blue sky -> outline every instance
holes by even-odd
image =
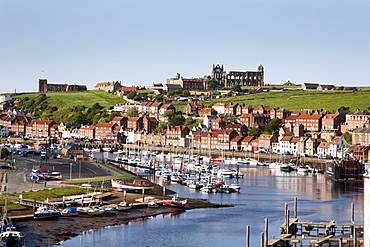
[[[86,0],[1,0],[0,8],[0,92],[29,91],[37,91],[38,78],[47,78],[49,83],[85,84],[90,90],[99,82],[118,80],[125,86],[138,85],[147,86],[155,82],[165,82],[166,78],[174,77],[178,73],[185,77],[200,77],[210,74],[213,63],[223,64],[226,70],[257,70],[258,64],[263,64],[265,71],[265,83],[281,84],[289,80],[295,83],[314,82],[325,84],[356,86],[370,86],[370,0],[323,0],[319,1],[275,0],[230,0],[226,1],[192,0],[183,1],[175,0],[137,0],[133,1],[117,0],[104,1]]]

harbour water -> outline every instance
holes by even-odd
[[[212,202],[236,205],[232,207],[227,207],[212,209],[194,209],[175,214],[160,215],[147,219],[141,219],[124,225],[114,226],[98,230],[88,230],[79,236],[61,243],[57,246],[73,247],[98,246],[203,246],[219,247],[224,246],[246,246],[246,226],[250,225],[250,246],[256,247],[260,245],[260,233],[264,231],[264,219],[269,218],[269,239],[280,234],[279,226],[284,222],[284,207],[287,202],[292,213],[294,196],[298,198],[298,217],[300,221],[319,222],[328,222],[333,219],[337,223],[351,223],[351,203],[355,203],[355,222],[363,224],[363,184],[338,184],[326,179],[323,174],[299,174],[295,172],[286,173],[266,167],[252,166],[241,166],[240,171],[244,174],[244,178],[237,180],[241,187],[241,193],[231,193],[203,194],[197,191],[191,190],[187,187],[175,184],[166,184],[166,188],[176,191],[180,197],[199,198],[207,199]],[[229,184],[236,179],[232,179]]]

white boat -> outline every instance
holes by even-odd
[[[270,169],[280,169],[281,165],[281,163],[277,162],[272,162],[274,163],[270,163],[269,166]]]
[[[179,196],[175,196],[171,199],[173,200],[167,201],[163,201],[164,205],[167,205],[173,207],[185,207],[187,203],[187,200],[181,200],[177,197]]]
[[[240,192],[240,188],[239,184],[235,183],[231,183],[233,184],[229,185],[230,192]]]
[[[1,232],[0,235],[0,239],[1,239],[5,240],[6,244],[6,246],[12,246],[17,243],[22,242],[22,241],[25,236],[26,235],[21,235],[21,232],[15,230],[15,227],[9,227],[11,228],[7,228],[6,231]]]
[[[52,209],[47,208],[49,207],[43,206],[41,208],[40,206],[34,214],[34,219],[42,219],[55,218],[60,216],[60,212],[56,210]]]
[[[211,193],[213,188],[212,185],[208,184],[206,185],[205,185],[199,190],[203,193]]]
[[[220,186],[220,190],[225,193],[229,193],[230,192],[230,188],[229,185],[225,184],[223,184]]]
[[[127,202],[123,201],[124,202],[120,202],[117,206],[117,208],[119,211],[123,211],[128,210],[132,208],[132,204],[131,204]]]
[[[146,180],[133,180],[133,182],[129,182],[125,183],[126,182],[121,182],[113,180],[111,180],[112,186],[112,188],[118,190],[116,191],[133,190],[147,190],[155,188]]]
[[[105,214],[118,214],[118,209],[114,207],[108,206],[103,206],[99,208],[103,210]]]
[[[148,205],[149,208],[158,208],[159,206],[159,204],[152,200],[152,201],[149,202]]]
[[[297,168],[297,172],[302,173],[308,173],[309,169],[307,166],[298,166]]]
[[[91,208],[87,210],[87,214],[90,215],[94,216],[98,215],[102,215],[104,212],[104,210],[100,208]]]

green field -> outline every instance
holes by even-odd
[[[354,110],[358,109],[362,110],[366,110],[370,109],[370,91],[358,91],[354,92],[350,91],[306,91],[299,90],[295,91],[273,91],[254,94],[244,95],[233,97],[223,97],[218,99],[200,102],[206,107],[211,107],[214,103],[223,102],[227,103],[232,102],[242,104],[251,105],[253,108],[261,105],[277,108],[277,107],[284,108],[291,111],[302,109],[323,109],[333,111],[342,107],[349,107],[350,110]],[[177,110],[182,110],[187,103],[183,102],[173,103]]]
[[[127,101],[113,94],[100,90],[90,90],[92,91],[71,92],[67,92],[45,93],[48,98],[48,102],[53,105],[72,107],[82,105],[90,108],[93,104],[98,103],[104,107],[110,107],[115,105],[118,103],[123,103]],[[31,98],[35,97],[40,94],[25,94],[14,97],[16,98],[27,97]]]

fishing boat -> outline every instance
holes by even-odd
[[[364,166],[360,161],[353,159],[344,159],[340,160],[335,160],[327,161],[326,164],[326,171],[325,175],[330,179],[336,181],[343,181],[341,182],[350,181],[362,181],[363,179],[363,175],[365,171]]]
[[[56,210],[52,209],[47,208],[49,207],[43,206],[41,208],[40,206],[34,214],[34,219],[45,219],[56,218],[60,216],[60,212]]]
[[[126,211],[132,208],[132,204],[131,204],[127,202],[123,201],[124,202],[120,202],[117,206],[117,209],[120,211]]]
[[[229,185],[225,184],[224,184],[220,186],[220,191],[225,193],[229,193],[230,192],[230,188]]]
[[[14,225],[10,218],[9,217],[8,218],[6,213],[5,213],[1,216],[0,231],[0,232],[4,232],[5,231],[9,228],[15,227],[14,226]]]
[[[77,207],[68,207],[64,209],[63,209],[60,214],[61,214],[61,216],[71,217],[74,216],[78,216],[79,212],[78,214]]]
[[[21,232],[15,230],[15,227],[10,227],[6,229],[6,231],[1,232],[0,235],[0,239],[4,240],[6,242],[6,246],[12,246],[16,244],[18,241],[18,243],[22,241],[25,236],[26,235],[22,235]]]
[[[181,200],[177,197],[179,196],[175,196],[171,199],[173,200],[167,201],[163,201],[164,205],[167,205],[173,207],[185,207],[187,203],[187,200]]]
[[[138,180],[136,179],[131,182],[126,182],[111,180],[112,186],[112,188],[118,190],[116,191],[139,190],[149,190],[155,188],[146,180]]]

